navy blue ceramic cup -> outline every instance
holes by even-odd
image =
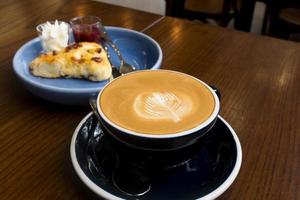
[[[103,89],[98,95],[97,100],[97,110],[100,117],[101,123],[107,132],[112,136],[123,143],[134,148],[143,150],[158,151],[167,151],[180,149],[186,147],[195,143],[199,138],[207,133],[214,125],[217,119],[218,114],[220,110],[220,103],[219,92],[213,87],[211,87],[202,81],[196,78],[186,74],[185,75],[197,81],[208,89],[212,95],[214,100],[214,109],[210,116],[203,122],[197,125],[197,126],[185,131],[168,134],[147,134],[134,131],[121,127],[112,121],[107,117],[105,115],[101,109],[100,103],[100,98],[103,90],[110,84],[115,81],[118,81],[118,78],[107,84]],[[122,76],[130,76],[130,73]],[[184,73],[176,72],[174,72],[182,74]],[[169,70],[163,70],[166,71],[171,71]],[[135,73],[140,73],[138,72],[132,72]]]

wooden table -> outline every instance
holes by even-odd
[[[36,35],[34,28],[38,23],[57,18],[67,20],[76,15],[96,15],[102,17],[105,25],[121,26],[141,31],[148,27],[145,32],[159,42],[164,53],[163,68],[177,70],[190,74],[218,87],[222,93],[222,109],[220,114],[229,122],[236,131],[243,149],[243,160],[240,172],[234,183],[219,199],[290,199],[300,199],[300,83],[300,44],[264,37],[167,17],[163,18],[159,16],[94,2],[84,1],[49,0],[45,1],[32,0],[26,1],[11,0],[1,1],[0,36],[0,128],[0,199],[93,199],[92,195],[77,178],[70,163],[69,148],[71,137],[78,122],[89,112],[90,108],[69,107],[46,102],[32,95],[24,89],[12,71],[12,58],[17,49],[24,43]]]

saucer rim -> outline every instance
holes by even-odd
[[[87,177],[83,170],[81,168],[78,161],[76,156],[75,145],[77,136],[81,127],[86,121],[93,113],[91,112],[85,116],[80,122],[77,126],[74,132],[71,140],[70,149],[71,162],[77,174],[82,182],[97,195],[103,198],[113,200],[123,200],[123,199],[112,194],[106,191],[97,185]],[[240,142],[234,130],[225,119],[218,115],[217,117],[228,127],[232,135],[236,145],[237,155],[236,161],[233,170],[223,183],[217,188],[203,197],[196,199],[197,200],[212,200],[218,197],[222,194],[229,188],[236,178],[239,172],[242,162],[242,150]]]

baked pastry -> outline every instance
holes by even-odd
[[[67,47],[61,51],[55,51],[46,54],[42,54],[33,60],[30,65],[30,70],[33,75],[41,77],[52,78],[66,77],[67,78],[81,78],[88,79],[92,81],[101,81],[110,78],[112,70],[111,65],[108,59],[106,52],[101,45],[93,42],[80,42]]]

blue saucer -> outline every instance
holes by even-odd
[[[183,149],[170,152],[155,152],[136,150],[128,147],[120,143],[105,133],[94,115],[90,113],[79,124],[74,133],[71,144],[71,159],[76,172],[85,185],[89,187],[95,194],[106,199],[148,199],[163,200],[170,199],[174,200],[205,199],[215,199],[220,195],[232,184],[238,173],[241,165],[242,155],[240,143],[237,136],[234,131],[226,121],[219,116],[217,122],[210,132],[204,136],[195,144],[189,147]]]
[[[13,67],[17,76],[26,88],[35,95],[42,98],[53,102],[71,105],[87,105],[89,97],[98,93],[108,81],[94,82],[86,80],[58,78],[60,79],[52,79],[36,77],[31,74],[29,70],[29,65],[33,59],[39,55],[42,50],[42,47],[39,38],[35,38],[22,46],[16,53],[13,60]],[[159,69],[162,61],[162,52],[158,43],[148,36],[139,32],[127,29],[115,27],[106,27],[109,35],[119,48],[125,60],[134,66],[139,70],[148,69]],[[112,49],[109,49],[112,64],[117,67],[119,66],[119,61]]]

